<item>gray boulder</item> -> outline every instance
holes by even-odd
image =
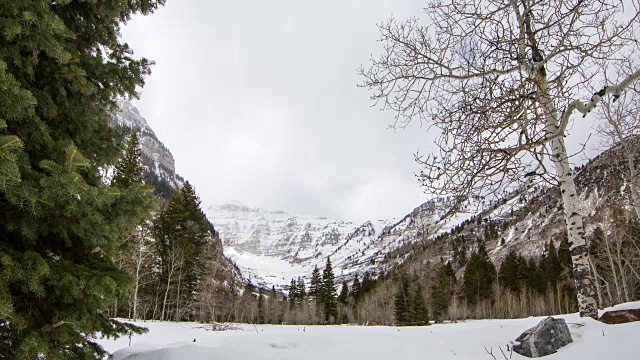
[[[555,353],[560,348],[572,342],[573,341],[568,327],[564,319],[558,319],[551,317],[547,317],[534,327],[521,334],[515,341],[520,343],[513,346],[513,350],[517,353],[524,356],[534,358],[540,357]]]

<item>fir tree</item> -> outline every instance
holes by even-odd
[[[570,250],[570,245],[568,241],[568,237],[566,231],[563,234],[562,240],[558,249],[558,258],[560,263],[562,267],[568,270],[572,276],[573,265]]]
[[[296,279],[292,278],[289,288],[289,309],[293,309],[299,302],[299,295],[298,291],[299,291]]]
[[[309,294],[308,294],[312,301],[314,301],[318,309],[321,307],[322,301],[320,298],[321,286],[322,281],[319,270],[317,266],[315,266],[311,277],[309,290]]]
[[[359,280],[359,279],[357,272],[354,278],[351,292],[351,296],[353,297],[355,303],[357,303],[359,300],[361,296],[361,284]]]
[[[338,317],[338,314],[336,298],[335,278],[333,272],[331,263],[330,258],[327,258],[326,266],[323,272],[321,288],[322,299],[324,307],[325,322],[330,322],[337,321]]]
[[[173,311],[174,321],[182,320],[181,309],[189,305],[198,293],[200,270],[203,266],[203,259],[200,255],[211,234],[213,229],[200,208],[200,201],[190,183],[186,182],[180,190],[173,193],[168,203],[160,212],[154,222],[154,235],[161,261],[161,277],[165,290],[161,314],[161,320],[169,319],[168,314]],[[170,302],[176,306],[173,310],[167,307]]]
[[[264,324],[265,322],[264,296],[262,287],[259,290],[257,306],[258,308],[258,323],[260,324]]]
[[[136,96],[135,88],[143,85],[151,64],[147,59],[135,59],[128,45],[120,41],[120,25],[138,13],[152,13],[165,0],[115,1],[90,2],[21,0],[0,2],[0,96],[0,230],[0,320],[3,324],[0,334],[4,357],[10,359],[95,359],[103,357],[104,351],[93,339],[99,334],[112,337],[140,331],[138,327],[110,319],[107,308],[118,300],[124,301],[130,293],[132,282],[130,276],[117,269],[112,260],[124,237],[148,216],[152,205],[151,195],[141,184],[120,189],[104,184],[100,170],[115,164],[121,153],[122,136],[109,124],[116,97]]]
[[[307,294],[306,291],[305,283],[302,277],[298,277],[297,282],[297,289],[296,294],[300,303],[302,303],[306,297]]]
[[[542,272],[544,279],[545,284],[554,288],[555,288],[557,284],[560,279],[562,272],[562,267],[553,241],[550,241],[546,247],[546,251],[540,262],[540,268]]]
[[[121,188],[128,188],[133,184],[139,184],[143,183],[143,177],[144,167],[141,160],[141,150],[137,134],[136,132],[132,132],[129,138],[124,156],[119,160],[114,170],[114,175],[112,179],[112,185]]]
[[[536,259],[531,258],[528,262],[527,281],[526,279],[527,287],[536,291],[541,294],[545,293],[546,287],[544,281],[543,274],[542,274],[538,265],[535,260]]]
[[[447,264],[442,266],[437,273],[436,280],[431,289],[431,293],[432,309],[435,320],[439,322],[443,321],[448,313],[448,311],[451,299],[453,285],[455,281],[455,274],[450,262],[447,262]]]
[[[411,310],[411,296],[410,292],[408,274],[402,272],[397,275],[397,289],[394,301],[394,316],[396,325],[403,326],[411,324],[412,317]]]
[[[520,267],[518,259],[518,255],[512,250],[505,258],[502,263],[500,267],[499,274],[499,280],[501,285],[517,293],[520,289],[521,280]]]
[[[340,293],[338,297],[338,301],[341,303],[346,305],[348,302],[349,291],[348,286],[346,281],[343,281]]]
[[[496,269],[488,255],[485,245],[482,241],[479,245],[478,251],[473,253],[467,264],[463,280],[463,291],[467,301],[471,304],[475,304],[482,300],[491,298],[493,291],[493,284],[496,279]]]
[[[414,292],[410,302],[411,307],[410,311],[411,317],[411,324],[419,326],[429,325],[429,313],[424,296],[422,287],[419,283],[418,285],[414,287]]]

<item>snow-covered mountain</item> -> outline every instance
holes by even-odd
[[[327,257],[331,258],[334,271],[338,279],[350,279],[357,273],[361,275],[367,271],[374,273],[385,270],[396,263],[404,261],[405,257],[397,251],[407,246],[421,241],[430,235],[448,231],[453,226],[474,215],[473,211],[463,209],[443,219],[450,212],[452,203],[451,199],[439,199],[426,202],[401,219],[368,221],[362,224],[306,215],[261,209],[234,202],[207,208],[207,215],[219,232],[224,245],[225,255],[235,261],[247,278],[262,286],[284,288],[292,278],[300,276],[308,277],[315,266],[324,268]]]
[[[211,206],[206,210],[210,220],[217,227],[225,247],[225,254],[236,262],[247,278],[262,286],[285,288],[292,278],[300,276],[308,278],[315,266],[323,268],[327,257],[331,257],[337,280],[350,279],[357,273],[361,275],[367,271],[377,274],[409,260],[410,266],[453,258],[454,246],[465,246],[467,255],[477,246],[478,240],[484,239],[494,262],[499,264],[509,251],[514,250],[532,258],[542,254],[545,243],[551,240],[558,244],[562,238],[564,229],[561,198],[557,188],[548,185],[519,190],[494,201],[478,199],[465,201],[454,210],[452,198],[441,198],[427,201],[402,218],[367,222],[360,224],[306,215],[259,209],[237,203],[229,203],[219,206]],[[615,165],[622,161],[618,149],[614,148],[597,157],[577,171],[576,182],[581,198],[587,233],[607,220],[611,208],[623,203],[626,186]],[[629,139],[640,146],[640,138]]]

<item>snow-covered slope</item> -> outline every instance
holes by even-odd
[[[244,360],[271,359],[359,359],[376,360],[399,359],[472,359],[486,360],[493,357],[486,352],[492,352],[495,358],[503,359],[500,348],[508,359],[528,359],[516,353],[511,353],[507,347],[523,332],[538,323],[544,317],[533,317],[525,319],[469,321],[460,323],[438,324],[427,327],[408,327],[400,328],[376,326],[326,326],[242,325],[241,330],[220,332],[208,331],[201,324],[183,323],[150,322],[137,324],[149,328],[149,333],[132,337],[130,347],[128,337],[115,340],[102,339],[98,341],[108,351],[113,353],[113,360],[230,359]],[[579,318],[578,314],[560,315],[568,323],[573,342],[544,359],[587,360],[613,359],[626,360],[637,359],[638,351],[635,342],[640,331],[640,322],[615,325],[608,325],[589,318]],[[619,305],[615,308],[639,308],[640,302]]]
[[[303,214],[296,214],[255,208],[238,203],[228,203],[218,206],[210,206],[207,210],[208,217],[219,232],[225,247],[225,255],[234,260],[242,270],[245,276],[261,286],[269,287],[273,285],[280,288],[288,285],[291,279],[298,276],[309,277],[315,265],[323,269],[327,256],[331,259],[337,279],[351,278],[357,273],[362,274],[367,271],[378,273],[392,264],[403,260],[402,256],[393,252],[399,248],[421,241],[430,234],[447,231],[453,224],[474,215],[472,211],[466,212],[462,210],[442,221],[443,216],[449,212],[451,203],[448,198],[439,200],[426,202],[401,219],[369,221],[359,224]]]

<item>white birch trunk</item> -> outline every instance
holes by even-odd
[[[589,261],[589,256],[583,224],[583,217],[580,211],[574,177],[574,173],[570,166],[566,147],[564,141],[564,135],[553,139],[550,144],[552,152],[552,159],[559,182],[563,203],[565,220],[573,265],[573,272],[576,285],[579,310],[582,317],[598,318],[598,304],[596,298],[596,289]],[[546,113],[546,134],[550,137],[559,130],[559,119],[557,110],[550,97],[545,68],[541,68],[538,72],[537,80],[541,96],[540,102]]]
[[[635,210],[637,218],[640,220],[640,199],[639,190],[637,185],[638,179],[638,175],[636,170],[635,165],[634,151],[628,148],[629,144],[625,144],[625,149],[629,171],[629,182],[632,200],[632,205]]]
[[[133,321],[137,320],[137,312],[138,296],[138,292],[140,284],[140,273],[143,260],[143,253],[144,249],[139,243],[138,255],[136,259],[136,267],[135,282],[135,286],[133,300]],[[143,240],[138,240],[141,241]]]
[[[167,286],[165,291],[160,320],[165,320],[165,314],[167,299],[170,288],[170,286],[174,269],[173,265],[172,265],[168,275]]]

